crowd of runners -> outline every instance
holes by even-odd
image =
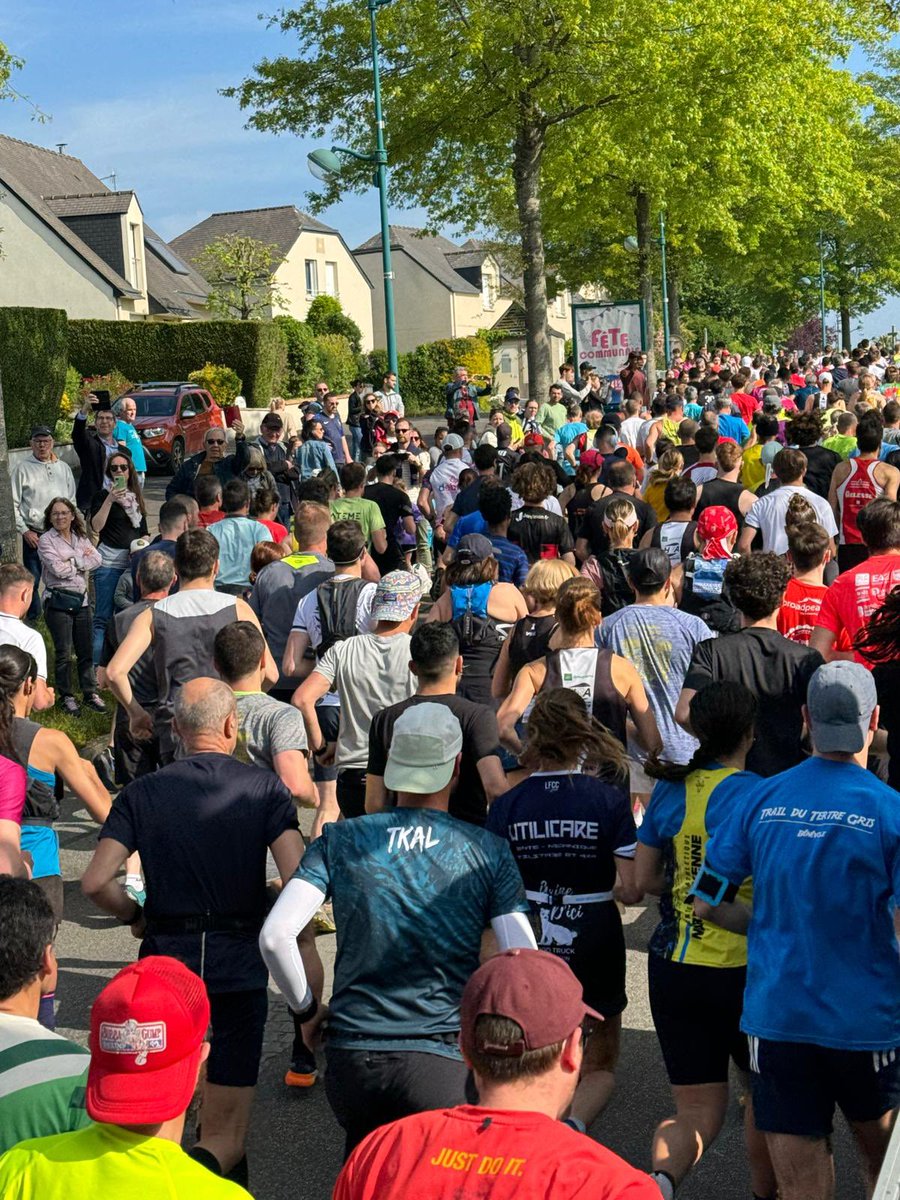
[[[12,481],[24,562],[0,568],[0,1195],[25,1200],[138,1191],[147,1199],[255,1195],[246,1150],[269,1004],[287,1004],[295,1027],[284,1087],[323,1087],[346,1144],[336,1199],[527,1197],[669,1200],[721,1130],[735,1083],[745,1115],[747,1195],[762,1200],[829,1200],[835,1190],[830,1138],[837,1109],[849,1123],[872,1197],[900,1101],[900,960],[894,916],[900,884],[900,370],[880,346],[863,343],[852,353],[676,356],[653,388],[639,352],[609,379],[569,362],[545,398],[488,400],[461,367],[446,387],[444,423],[428,438],[406,414],[395,376],[355,383],[342,417],[325,381],[302,409],[275,398],[257,436],[215,428],[170,481],[155,531],[149,527],[135,414],[84,407],[74,423],[80,479],[56,455],[50,429],[38,427]],[[55,824],[65,796],[99,825],[99,841],[79,884],[90,902],[134,931],[137,960],[99,991],[91,1011],[89,1052],[54,1033],[63,879]],[[646,1157],[630,1165],[605,1146],[602,1113],[617,1089],[640,1085],[616,1074],[626,996],[624,909],[658,897],[659,919],[647,948],[647,995],[672,1093],[672,1114],[647,1133]],[[75,720],[84,707],[109,715],[109,743],[90,759],[39,715],[55,706]],[[329,987],[316,939],[335,934],[338,948]],[[41,617],[52,641],[56,669],[49,674]]]

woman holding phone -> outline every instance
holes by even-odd
[[[97,548],[102,562],[94,574],[95,607],[93,619],[93,662],[98,662],[107,625],[113,614],[113,601],[116,587],[121,576],[128,567],[131,544],[136,539],[147,536],[148,532],[143,496],[133,463],[127,454],[114,452],[107,461],[105,485],[93,498],[90,507],[90,525],[99,537]]]
[[[74,648],[77,661],[79,682],[85,706],[97,712],[107,711],[97,691],[92,654],[91,611],[88,596],[87,573],[102,566],[101,555],[88,538],[83,520],[71,500],[58,496],[45,508],[44,532],[39,539],[37,548],[42,567],[42,576],[45,589],[44,614],[55,647],[55,683],[62,708],[71,715],[77,715],[79,708],[72,684],[72,652]]]

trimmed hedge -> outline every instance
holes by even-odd
[[[0,312],[0,371],[2,375],[3,398],[8,444],[11,448],[28,446],[31,426],[44,423],[53,430],[58,418],[66,380],[67,356],[67,317],[62,309],[19,307],[1,307]]]
[[[69,360],[84,375],[102,374],[115,367],[134,380],[173,379],[186,380],[191,372],[201,370],[206,363],[225,364],[242,378],[248,406],[267,407],[271,398],[280,389],[286,358],[286,347],[282,331],[274,323],[249,321],[201,321],[176,324],[129,321],[75,320],[69,322]]]
[[[467,366],[471,376],[485,376],[490,379],[492,372],[492,357],[489,345],[482,337],[473,336],[464,338],[444,339],[419,345],[412,351],[398,355],[399,388],[407,414],[443,413],[445,408],[444,387],[452,379],[456,366]],[[380,388],[383,375],[388,369],[387,351],[379,349],[368,354],[368,377],[376,389]]]

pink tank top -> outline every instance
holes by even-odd
[[[25,769],[18,763],[0,755],[0,819],[21,824],[26,795],[27,777]]]
[[[858,459],[850,459],[851,471],[837,489],[837,495],[841,513],[840,540],[841,544],[862,544],[863,538],[859,531],[857,520],[860,510],[883,493],[883,488],[877,483],[874,472],[879,460],[865,461]]]

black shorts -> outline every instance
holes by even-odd
[[[337,799],[342,818],[349,819],[365,815],[366,770],[353,768],[343,768],[338,772],[337,783]]]
[[[476,1102],[477,1098],[466,1066],[462,1061],[434,1053],[402,1050],[361,1050],[332,1047],[326,1044],[326,1096],[337,1120],[345,1132],[345,1158],[368,1133],[384,1124],[418,1112]]]
[[[621,1014],[627,1006],[626,983],[626,950],[621,918],[615,903],[612,901],[585,906],[585,913],[590,914],[590,922],[584,921],[573,946],[543,946],[565,961],[582,985],[585,1003],[607,1018]],[[540,940],[544,938],[545,917],[539,916],[534,921],[535,930]]]
[[[340,720],[340,705],[319,705],[316,709],[316,714],[322,735],[323,742],[332,743],[337,740]],[[314,782],[333,781],[337,779],[337,768],[333,764],[329,766],[321,766],[317,759],[312,758]]]
[[[670,1082],[674,1086],[683,1086],[727,1082],[730,1058],[743,1072],[749,1069],[748,1042],[740,1029],[746,968],[721,968],[675,962],[651,952],[648,956],[649,995],[651,1012]]]
[[[216,1085],[235,1087],[255,1087],[258,1076],[268,1004],[267,988],[251,990],[211,994],[209,998],[211,1011],[211,1047],[207,1065],[207,1077],[209,1082]]]
[[[779,1042],[751,1037],[749,1041],[752,1076],[752,1088],[756,1126],[760,1131],[823,1139],[832,1133],[834,1109],[838,1107],[849,1122],[863,1122],[876,1120],[900,1104],[900,1048],[889,1048],[882,1051],[842,1050],[804,1043]]]

